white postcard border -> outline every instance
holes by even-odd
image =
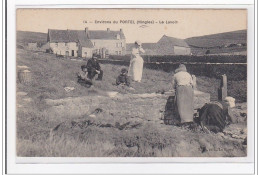
[[[7,73],[8,77],[7,84],[8,101],[7,106],[7,121],[8,125],[7,136],[7,153],[8,157],[7,162],[8,173],[16,174],[21,173],[45,173],[43,174],[52,173],[67,174],[96,173],[100,174],[109,172],[112,173],[138,173],[142,172],[149,173],[195,173],[207,173],[212,172],[212,169],[215,165],[214,174],[225,173],[252,173],[254,170],[253,164],[254,164],[254,113],[254,91],[249,89],[254,89],[254,26],[254,7],[251,5],[204,5],[200,8],[248,8],[248,100],[248,115],[253,117],[248,117],[248,158],[16,158],[15,145],[16,138],[15,133],[15,121],[16,113],[15,108],[16,72],[15,67],[16,63],[15,59],[16,55],[15,51],[16,43],[15,35],[16,31],[15,24],[15,3],[22,1],[8,1],[8,28],[7,33],[8,37],[7,50],[8,55],[7,62]],[[144,7],[149,8],[153,8],[152,6],[146,5],[127,5],[128,8]],[[175,8],[199,8],[199,6],[185,5],[179,5]],[[157,5],[156,8],[172,8],[175,6]],[[35,1],[28,1],[32,4],[37,6],[27,6],[31,8],[43,7],[36,5]],[[91,5],[90,8],[100,7],[100,5]],[[111,6],[102,5],[102,8],[111,7]],[[49,3],[58,2],[57,0],[53,0]],[[77,6],[71,6],[73,9],[79,7]],[[60,6],[55,6],[55,8],[63,8]],[[206,168],[205,166],[205,162],[208,162]],[[117,9],[120,6],[114,5]],[[40,163],[38,164],[30,164],[28,163]],[[120,5],[121,8],[126,6]],[[20,4],[20,7],[25,6]],[[66,4],[64,8],[68,7]],[[251,3],[253,1],[247,1]],[[49,6],[44,6],[45,8]]]

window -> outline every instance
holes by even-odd
[[[121,47],[123,47],[123,43],[121,41]]]
[[[121,51],[119,51],[119,55],[121,55]]]
[[[116,47],[118,47],[118,43],[116,43]]]
[[[58,46],[58,42],[57,43],[56,41],[55,46]]]
[[[86,58],[87,56],[87,52],[84,52],[85,56]]]

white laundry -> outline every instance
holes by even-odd
[[[63,89],[67,92],[73,91],[75,88],[73,87],[66,87]]]
[[[236,107],[235,106],[235,98],[229,96],[225,98],[225,101],[229,104],[230,108]]]

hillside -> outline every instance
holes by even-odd
[[[222,33],[210,35],[201,36],[197,37],[193,37],[185,39],[186,42],[191,46],[200,47],[204,47],[208,48],[213,47],[217,47],[232,44],[243,44],[247,43],[247,31],[245,30],[238,30],[240,31],[236,31],[230,32]]]
[[[47,33],[34,32],[26,31],[17,31],[16,35],[17,43],[20,44],[27,44],[31,42],[36,42],[41,44],[41,45],[46,43],[47,41]]]
[[[78,83],[76,74],[82,65],[87,63],[83,60],[76,59],[58,58],[52,54],[21,49],[17,48],[17,71],[27,68],[31,72],[32,78],[30,83],[23,83],[17,79],[17,92],[16,149],[18,157],[243,157],[247,156],[246,103],[236,103],[236,107],[232,111],[237,119],[235,123],[226,127],[223,133],[205,133],[199,127],[192,129],[170,125],[169,122],[173,112],[173,95],[171,89],[172,74],[163,71],[144,68],[142,83],[130,82],[133,89],[114,85],[116,78],[124,66],[109,64],[101,64],[104,76],[102,81],[94,81],[94,87],[88,88]],[[197,89],[216,96],[220,81],[216,79],[197,75]],[[246,93],[246,81],[229,81],[229,90],[239,92],[240,96]],[[116,97],[105,95],[107,91],[119,92]],[[236,97],[230,92],[231,97]],[[198,100],[197,104],[204,100]]]
[[[197,55],[212,54],[217,55],[221,54],[242,55],[246,55],[247,53],[247,31],[245,30],[238,30],[240,31],[236,31],[223,33],[209,35],[194,37],[188,38],[184,40],[189,44],[190,48],[191,46],[191,51],[193,55]]]

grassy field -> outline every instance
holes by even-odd
[[[237,118],[237,123],[233,124],[226,128],[224,134],[206,134],[199,131],[194,132],[186,129],[164,124],[162,117],[165,108],[164,99],[156,98],[134,98],[132,94],[137,94],[167,91],[171,89],[170,80],[173,74],[158,70],[144,69],[142,82],[139,84],[132,84],[134,91],[128,89],[120,88],[114,85],[115,79],[123,66],[107,64],[100,65],[104,71],[104,77],[103,81],[94,83],[95,88],[87,88],[77,83],[76,73],[80,71],[80,65],[87,63],[81,60],[59,59],[54,55],[17,49],[17,66],[27,66],[32,73],[33,77],[31,85],[27,85],[21,84],[17,79],[17,156],[42,156],[46,157],[50,156],[61,157],[65,156],[82,157],[100,157],[104,156],[113,157],[142,157],[146,156],[157,157],[183,157],[187,156],[196,157],[205,157],[209,156],[214,157],[223,156],[227,157],[242,156],[246,156],[247,148],[245,143],[246,131],[246,117],[240,117],[241,111],[246,111],[246,103],[239,103],[234,111]],[[212,98],[216,98],[217,89],[219,85],[219,80],[213,78],[201,77],[197,76],[197,81],[198,89],[210,93]],[[229,83],[229,94],[234,97],[239,95],[243,96],[246,91],[246,82],[233,81]],[[115,91],[125,95],[126,98],[109,98],[98,94],[104,91]],[[75,87],[73,91],[68,92],[63,89],[66,87]],[[102,110],[98,112],[94,110],[98,108]],[[241,102],[246,100],[240,99]]]
[[[201,36],[188,38],[184,40],[190,45],[204,48],[211,47],[216,47],[221,46],[232,43],[247,43],[247,31],[245,30],[238,30],[240,31],[236,31],[221,33],[216,34]]]

